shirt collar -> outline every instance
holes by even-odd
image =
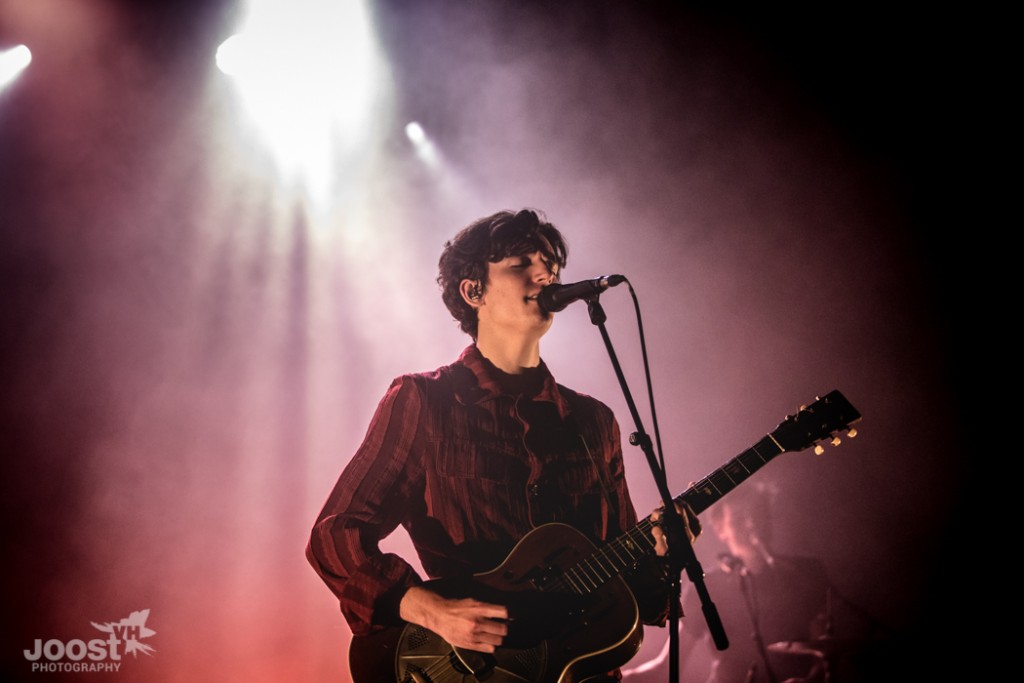
[[[470,344],[461,354],[456,364],[466,369],[468,373],[456,376],[455,387],[456,398],[463,404],[476,404],[502,396],[509,395],[503,388],[491,369],[493,366],[484,358],[475,344]],[[548,401],[554,403],[563,420],[570,412],[569,404],[559,390],[558,385],[542,359],[539,368],[543,376],[542,388],[531,400]]]

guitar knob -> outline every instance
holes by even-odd
[[[814,453],[817,455],[822,455],[824,452],[824,448],[820,444],[816,444],[814,448]]]

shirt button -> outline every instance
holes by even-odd
[[[528,491],[530,496],[535,498],[540,495],[540,485],[535,483],[528,486]]]

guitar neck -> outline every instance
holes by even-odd
[[[695,513],[699,515],[747,479],[780,453],[803,450],[830,436],[834,438],[832,444],[838,444],[838,437],[833,436],[836,431],[847,430],[851,437],[856,434],[850,427],[861,419],[861,415],[839,391],[832,391],[784,420],[774,431],[690,487],[673,500],[677,503],[685,503]],[[593,556],[566,572],[566,582],[573,587],[596,585],[633,567],[641,557],[654,552],[654,540],[650,532],[655,523],[648,516],[633,528],[607,544]]]
[[[698,515],[739,485],[773,458],[784,451],[772,435],[768,435],[760,441],[705,477],[674,499],[676,503],[684,502]],[[630,530],[611,541],[590,560],[571,570],[584,576],[587,582],[598,583],[629,569],[642,557],[654,551],[654,540],[650,532],[655,523],[648,516]]]
[[[784,451],[772,435],[768,435],[756,444],[730,460],[725,464],[694,484],[674,499],[676,503],[686,503],[694,513],[699,515],[743,482],[773,458]]]

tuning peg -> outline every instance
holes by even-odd
[[[854,438],[856,437],[858,433],[856,429],[854,428],[850,428],[847,433],[848,438]]]
[[[819,444],[816,444],[814,448],[814,453],[817,455],[822,455],[824,452],[824,447]]]
[[[837,436],[830,441],[831,445],[835,446],[839,446],[841,442],[841,439]]]

